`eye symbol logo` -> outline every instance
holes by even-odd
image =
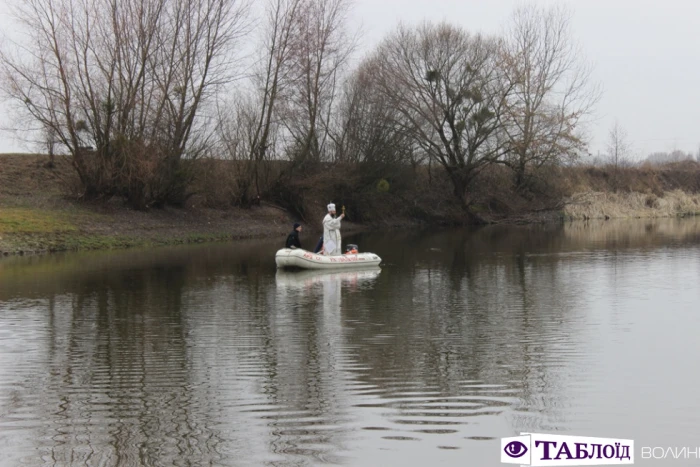
[[[505,446],[504,450],[507,455],[513,458],[517,458],[521,457],[526,453],[528,449],[526,445],[519,441],[513,441]]]

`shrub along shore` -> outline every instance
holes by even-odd
[[[473,182],[468,206],[464,207],[453,194],[441,171],[432,171],[427,167],[404,167],[394,171],[393,176],[379,178],[367,168],[335,166],[280,179],[272,190],[245,206],[234,206],[227,197],[227,182],[234,167],[230,161],[203,160],[191,195],[182,207],[152,207],[145,210],[133,210],[119,197],[81,201],[68,159],[57,158],[52,168],[45,155],[0,155],[0,255],[25,254],[73,250],[110,249],[140,246],[182,244],[250,238],[279,237],[281,242],[295,220],[305,224],[304,236],[310,248],[320,229],[320,221],[330,200],[346,208],[348,220],[342,228],[347,233],[364,229],[453,226],[473,224],[553,222],[572,220],[663,217],[700,214],[700,164],[689,161],[661,166],[626,167],[618,169],[580,166],[540,169],[525,188],[515,189],[509,172],[495,167],[480,174]]]

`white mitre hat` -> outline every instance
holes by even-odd
[[[336,209],[335,204],[331,203],[327,206],[328,211],[335,211]]]

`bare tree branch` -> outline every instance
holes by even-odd
[[[390,105],[400,111],[402,128],[429,157],[439,163],[447,172],[453,183],[455,195],[465,203],[469,203],[469,184],[482,168],[501,159],[505,153],[506,147],[498,136],[506,100],[510,90],[504,83],[497,65],[499,43],[497,39],[470,34],[459,28],[446,24],[426,24],[413,30],[402,26],[380,46],[375,59],[379,63],[377,80]]]
[[[26,0],[18,9],[17,16],[30,40],[14,45],[15,53],[5,48],[0,56],[3,89],[40,127],[52,132],[70,155],[88,196],[124,195],[136,207],[146,207],[154,203],[181,202],[186,195],[185,188],[188,177],[182,163],[200,153],[207,138],[203,110],[218,88],[233,79],[236,41],[247,31],[247,4],[232,0]]]
[[[600,90],[591,83],[591,70],[581,59],[580,52],[571,39],[569,24],[569,13],[561,7],[555,6],[547,9],[529,4],[515,10],[505,36],[500,62],[504,70],[504,77],[512,90],[507,101],[503,129],[510,148],[508,157],[503,161],[514,170],[517,187],[525,182],[526,169],[531,166],[536,168],[549,163],[557,163],[568,157],[574,157],[586,147],[579,126],[600,97]]]

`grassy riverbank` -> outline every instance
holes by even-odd
[[[98,209],[93,206],[73,207],[57,207],[51,210],[29,207],[0,208],[0,253],[5,254],[17,253],[21,254],[54,251],[126,248],[126,247],[208,242],[257,237],[282,236],[290,230],[289,215],[272,208],[259,208],[244,212],[233,211],[220,213],[204,210],[189,212],[168,209],[155,213],[143,213],[117,209]]]
[[[207,242],[256,237],[282,236],[290,230],[291,216],[284,210],[264,204],[250,209],[215,210],[193,205],[184,209],[170,208],[137,211],[127,208],[120,200],[81,202],[69,194],[70,170],[65,164],[52,168],[46,167],[47,156],[29,155],[0,155],[0,254],[27,254],[52,251],[123,248],[127,247]]]
[[[322,177],[318,174],[296,179],[284,188],[284,194],[245,209],[232,206],[213,208],[204,195],[194,195],[184,208],[169,207],[139,211],[128,208],[122,199],[82,201],[78,197],[73,173],[66,159],[59,159],[54,167],[48,167],[45,155],[0,155],[0,254],[22,254],[55,251],[124,248],[138,246],[184,244],[247,238],[280,237],[280,244],[293,221],[303,218],[307,242],[314,243],[328,198],[349,205],[349,218],[359,223],[344,222],[344,232],[372,227],[460,225],[472,222],[542,222],[575,219],[643,218],[694,215],[700,213],[700,167],[695,163],[676,164],[658,168],[628,168],[615,171],[591,167],[557,168],[539,174],[527,190],[515,190],[511,185],[508,171],[497,168],[481,175],[475,184],[472,201],[466,211],[459,205],[439,171],[428,172],[396,173],[388,192],[377,191],[373,185],[362,184],[361,172],[332,170]],[[210,177],[204,193],[219,181]],[[294,201],[283,206],[287,196]]]
[[[570,169],[567,174],[569,187],[562,211],[565,218],[574,220],[628,218],[652,218],[693,216],[700,214],[700,165],[692,160],[660,166],[625,167],[614,170],[589,167]]]

